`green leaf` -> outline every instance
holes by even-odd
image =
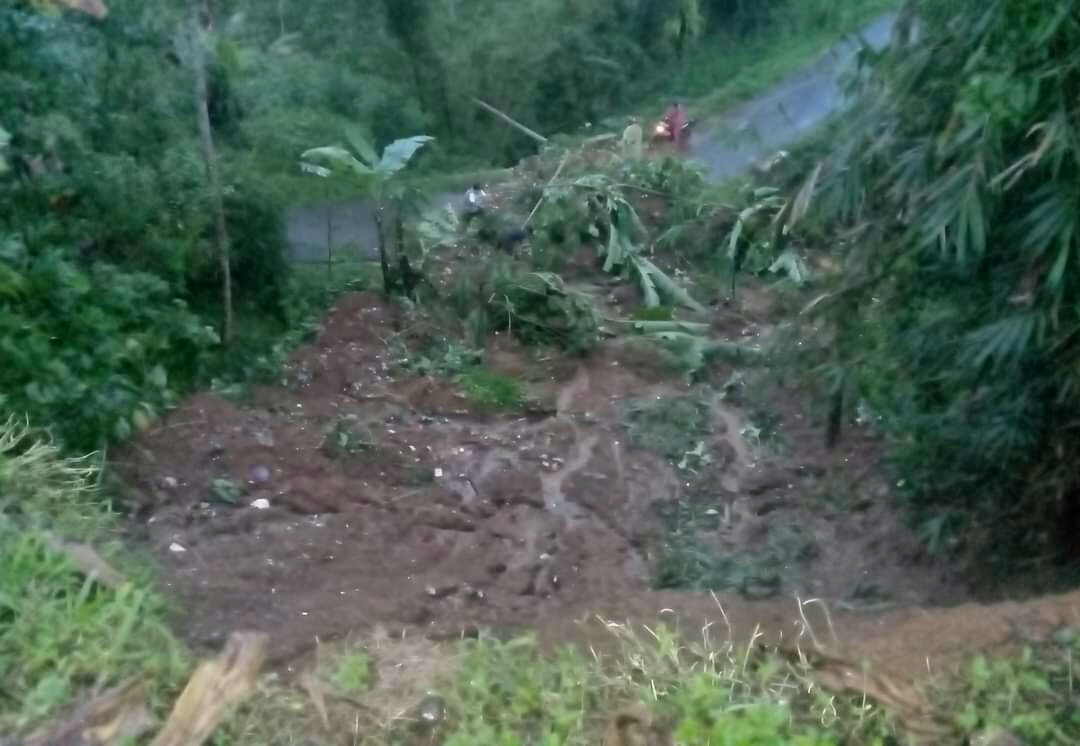
[[[354,125],[349,125],[344,130],[344,134],[349,144],[362,161],[369,166],[374,168],[379,162],[379,158],[374,148],[364,136],[360,129]]]
[[[776,274],[782,272],[786,274],[791,280],[797,284],[803,284],[809,276],[809,271],[806,265],[798,254],[793,250],[790,249],[783,252],[769,267],[768,272]]]
[[[1072,241],[1068,237],[1061,241],[1061,246],[1054,264],[1048,276],[1047,281],[1049,288],[1056,293],[1060,293],[1062,289],[1062,283],[1071,253],[1072,245]]]
[[[301,162],[300,166],[302,172],[325,178],[333,175],[333,171],[329,168],[306,162]]]
[[[823,163],[819,162],[800,189],[792,205],[786,224],[789,229],[793,227],[804,216],[808,213],[811,201],[815,192],[823,167]]]
[[[981,327],[969,335],[969,343],[974,351],[973,365],[978,368],[991,361],[995,366],[1019,359],[1028,351],[1033,341],[1037,339],[1040,318],[1037,313],[1027,313],[1004,318]]]
[[[644,305],[649,308],[654,308],[660,306],[660,300],[655,283],[651,275],[648,271],[644,271],[638,262],[634,262],[642,292]]]
[[[644,333],[677,332],[702,336],[706,336],[711,328],[708,323],[680,321],[644,321],[636,320],[631,322],[634,329]]]
[[[615,225],[611,225],[609,231],[609,238],[603,271],[609,273],[617,266],[621,265],[624,260],[620,238],[618,229]]]
[[[706,312],[705,308],[691,297],[687,292],[647,259],[637,256],[636,261],[640,264],[639,271],[647,272],[660,290],[679,304],[691,310],[698,312]]]
[[[368,177],[374,175],[374,171],[351,155],[346,149],[339,146],[325,146],[306,150],[301,156],[302,160],[318,165],[325,165],[337,172],[346,171],[362,177]]]
[[[740,213],[737,219],[729,240],[728,258],[734,260],[737,255],[738,244],[743,232],[745,223],[758,211],[757,205],[743,209]]]
[[[375,170],[383,175],[393,175],[405,167],[419,149],[435,139],[425,135],[418,135],[412,137],[395,140],[383,150],[382,157]]]
[[[154,367],[148,376],[148,380],[155,386],[160,389],[166,388],[168,381],[168,374],[164,367],[159,364]]]

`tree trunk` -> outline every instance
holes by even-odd
[[[388,294],[392,291],[391,282],[391,275],[387,256],[385,231],[381,204],[376,204],[374,214],[377,231],[378,246],[383,283],[384,292]]]
[[[208,106],[206,56],[203,40],[203,32],[209,25],[209,9],[207,0],[192,0],[191,42],[194,73],[195,99],[202,154],[206,170],[215,224],[215,242],[222,274],[222,294],[223,310],[222,341],[226,344],[231,340],[233,321],[230,251],[224,206],[223,193],[214,146]]]

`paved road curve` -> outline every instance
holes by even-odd
[[[843,107],[845,98],[840,83],[843,73],[851,69],[857,52],[863,42],[877,50],[887,45],[897,14],[888,14],[877,19],[861,31],[840,41],[806,68],[788,77],[760,96],[723,115],[703,122],[698,136],[691,138],[689,149],[691,157],[702,164],[711,179],[719,181],[739,175],[756,162],[797,141],[822,123],[831,115]]]
[[[878,50],[887,43],[896,18],[894,13],[877,18],[861,31],[839,42],[808,66],[779,83],[765,93],[728,113],[703,122],[690,144],[690,157],[702,164],[711,179],[718,181],[736,176],[764,157],[798,140],[843,106],[844,98],[840,83],[841,76],[853,63],[855,54],[863,41]],[[353,247],[368,256],[375,256],[376,234],[372,203],[365,201],[350,201],[291,208],[286,212],[288,236],[295,261],[321,262],[327,259],[327,219],[330,215],[332,245]],[[433,198],[432,204],[461,203],[460,193],[442,193]]]

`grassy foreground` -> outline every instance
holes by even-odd
[[[965,676],[934,695],[945,708],[918,712],[873,698],[880,690],[833,692],[814,666],[734,644],[722,625],[678,636],[667,626],[633,627],[607,622],[611,644],[592,654],[570,648],[545,652],[529,637],[506,640],[486,638],[453,644],[378,635],[321,651],[307,673],[286,681],[273,674],[263,676],[250,699],[224,722],[212,739],[217,744],[445,743],[496,746],[524,743],[563,744],[597,743],[618,712],[628,712],[628,728],[682,744],[886,744],[913,728],[971,735],[992,726],[1006,726],[1029,744],[1067,744],[1080,740],[1080,719],[1073,702],[1072,658],[1080,652],[1080,637],[1069,633],[1008,659],[972,660]],[[134,676],[146,684],[147,708],[161,719],[192,666],[191,657],[164,626],[164,601],[152,590],[152,577],[115,542],[117,522],[102,500],[92,462],[62,457],[51,445],[31,440],[16,422],[0,427],[0,718],[0,732],[11,733],[64,721],[68,703]]]

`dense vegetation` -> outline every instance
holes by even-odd
[[[122,438],[147,422],[182,393],[220,378],[271,371],[274,341],[317,308],[325,293],[290,271],[281,216],[282,201],[324,196],[324,186],[354,193],[357,185],[333,180],[318,184],[299,172],[299,155],[309,148],[338,141],[349,127],[359,128],[378,150],[396,138],[421,133],[436,137],[414,164],[418,174],[464,165],[507,164],[536,146],[472,103],[478,95],[546,133],[574,129],[654,89],[711,29],[717,49],[739,34],[786,35],[796,26],[831,29],[847,11],[871,3],[771,2],[660,0],[531,0],[522,4],[484,0],[425,2],[197,2],[202,30],[194,37],[185,4],[115,0],[102,18],[57,9],[70,3],[18,0],[0,7],[0,144],[4,166],[0,180],[0,406],[51,429],[68,446],[82,451]],[[207,185],[207,161],[196,126],[193,37],[208,42],[207,107],[220,172],[221,194]],[[236,339],[222,347],[221,299],[225,266],[238,317]],[[229,260],[224,266],[214,206],[223,200]]]
[[[815,310],[836,322],[831,354],[824,361],[834,405],[852,413],[860,401],[890,438],[894,464],[927,541],[934,547],[963,548],[1009,559],[1012,569],[1064,555],[1076,560],[1080,497],[1076,465],[1080,450],[1076,419],[1080,410],[1078,284],[1080,276],[1077,107],[1080,103],[1080,3],[997,0],[990,2],[925,2],[924,29],[872,62],[859,87],[865,95],[843,127],[830,133],[832,143],[818,172],[813,215],[843,266],[837,282]]]

